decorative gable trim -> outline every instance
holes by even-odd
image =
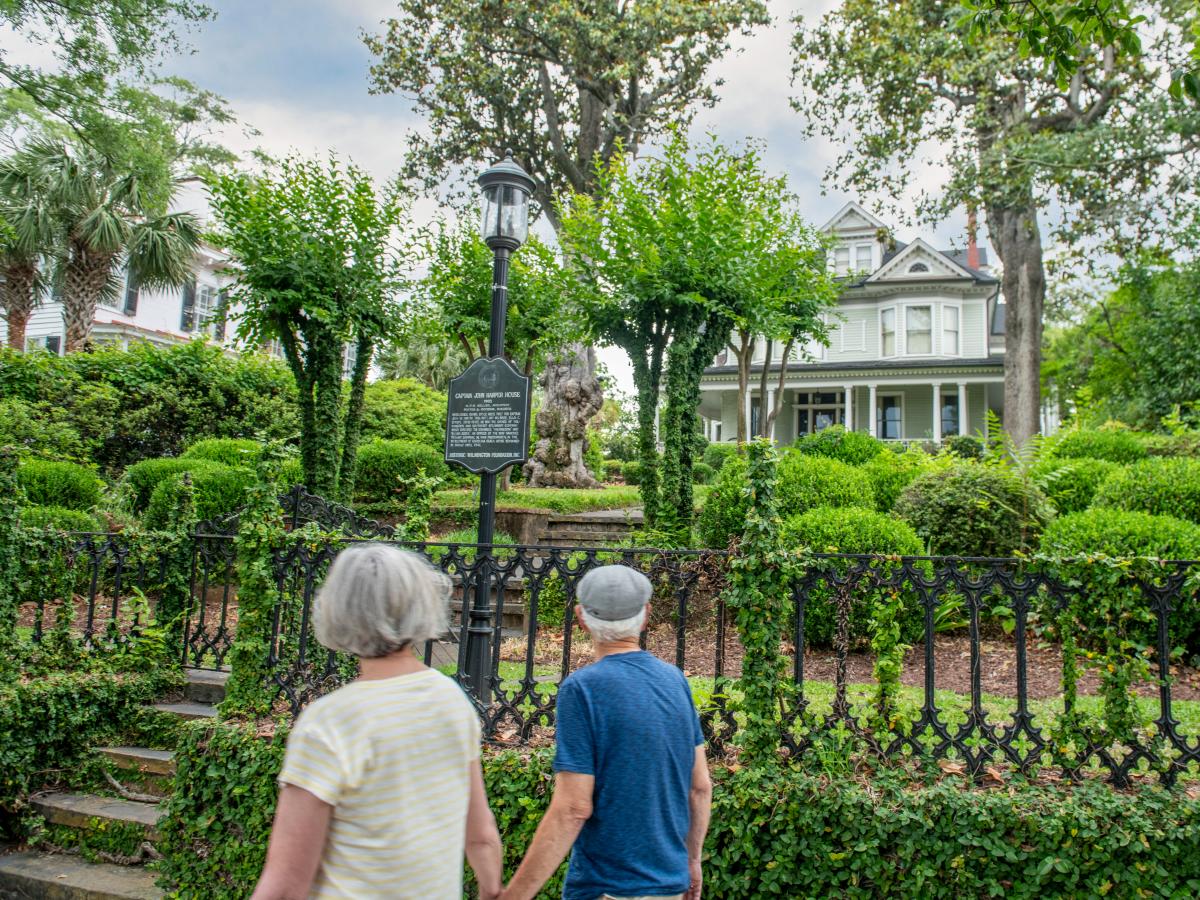
[[[887,229],[886,225],[856,202],[850,200],[819,230],[823,232],[853,232],[872,231],[880,229]]]
[[[914,281],[949,278],[975,280],[975,274],[943,255],[922,239],[918,238],[907,246],[867,279],[867,283],[901,280]],[[911,272],[910,268],[914,266],[924,267],[923,271]]]

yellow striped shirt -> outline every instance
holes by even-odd
[[[462,873],[469,791],[468,764],[479,756],[480,728],[476,712],[456,683],[432,669],[387,679],[356,681],[312,703],[302,712],[290,736],[280,781],[306,790],[335,807],[318,877],[309,896],[319,898],[407,898],[459,900],[462,896]]]

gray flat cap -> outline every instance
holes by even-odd
[[[647,577],[640,572],[624,565],[612,564],[595,568],[586,573],[580,580],[577,587],[577,599],[584,610],[593,617],[606,621],[616,621],[632,618],[649,602],[653,591],[651,583]]]

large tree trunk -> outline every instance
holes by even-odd
[[[86,349],[89,345],[96,309],[111,276],[116,256],[110,253],[97,253],[77,244],[73,249],[64,274],[62,300],[65,331],[65,352],[70,353]]]
[[[1042,247],[1036,207],[1030,191],[1026,191],[1024,202],[1017,205],[988,204],[987,212],[990,237],[1003,266],[1002,289],[1006,303],[1004,410],[1004,427],[1017,445],[1023,445],[1040,430],[1040,375],[1045,279]]]
[[[743,444],[747,441],[750,424],[747,419],[746,410],[746,398],[749,391],[750,369],[753,346],[753,336],[743,331],[738,331],[739,342],[737,347],[731,346],[738,364],[738,389],[737,393],[736,436],[738,444]]]
[[[772,360],[774,341],[768,338],[765,342],[765,349],[764,358],[760,375],[760,406],[759,437],[770,437],[770,423],[766,403],[768,395],[769,370]]]
[[[19,263],[8,266],[4,272],[4,281],[0,288],[0,303],[4,308],[6,319],[8,347],[24,351],[28,321],[36,306],[38,285],[38,271],[36,263]]]
[[[356,345],[356,355],[349,397],[344,418],[342,455],[339,469],[338,492],[344,502],[349,503],[353,500],[357,451],[360,440],[366,386],[374,349],[374,340],[368,335],[360,333]]]
[[[543,404],[537,415],[538,440],[532,458],[525,464],[524,473],[530,487],[565,487],[588,488],[599,486],[583,461],[587,446],[587,424],[603,404],[603,393],[595,374],[595,354],[591,347],[576,346],[569,349],[565,357],[547,364],[541,378],[543,390]]]
[[[662,373],[663,347],[658,345],[651,347],[648,356],[643,348],[632,346],[624,347],[633,364],[634,379],[638,400],[638,457],[640,468],[639,490],[643,503],[643,522],[648,529],[654,527],[657,521],[659,509],[659,461],[657,448],[656,417]]]
[[[313,469],[308,490],[326,498],[334,498],[337,490],[339,461],[339,439],[342,433],[341,407],[342,397],[342,345],[330,329],[315,323],[305,332],[306,352],[306,365],[312,390],[312,432],[302,436],[302,443],[308,443],[313,449],[311,460]]]
[[[790,358],[795,344],[795,338],[789,338],[785,345],[781,356],[774,401],[769,412],[766,417],[766,429],[765,434],[773,435],[775,423],[782,408],[786,380],[789,369]]]

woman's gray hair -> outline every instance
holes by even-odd
[[[314,616],[315,633],[319,642],[329,649],[346,652],[361,658],[383,657],[404,647],[440,637],[447,633],[450,580],[418,554],[381,543],[365,543],[348,547],[337,556],[318,595]]]
[[[583,621],[594,641],[608,643],[639,637],[645,624],[646,618],[646,607],[630,618],[612,621],[600,619],[588,613],[581,605],[580,610]]]

